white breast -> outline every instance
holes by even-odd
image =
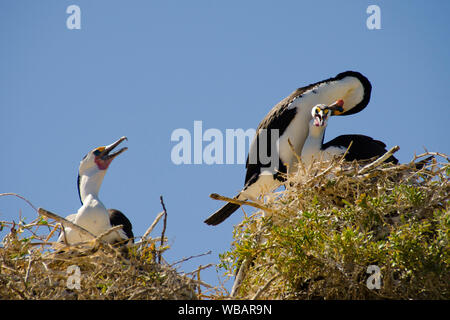
[[[314,88],[304,93],[292,102],[288,109],[297,108],[297,113],[279,140],[279,152],[281,161],[289,165],[292,170],[294,168],[297,158],[292,152],[287,140],[290,140],[297,155],[301,155],[303,147],[309,131],[309,122],[311,119],[311,109],[314,105],[321,104],[330,104],[339,99],[345,100],[344,110],[350,106],[355,105],[363,99],[364,89],[358,79],[353,77],[348,77],[341,80],[320,84]],[[332,154],[335,150],[330,151]]]
[[[101,201],[89,195],[85,199],[83,205],[75,215],[70,215],[70,221],[82,227],[93,234],[95,236],[97,236],[111,228],[109,214],[105,207]],[[72,244],[74,243],[91,240],[91,239],[80,233],[76,230],[73,230],[69,227],[65,227],[65,236],[68,243]],[[57,241],[63,241],[64,237],[62,233]]]
[[[306,110],[306,108],[300,108],[296,115],[280,138],[279,141],[279,152],[280,158],[282,162],[288,165],[290,170],[293,170],[297,159],[290,146],[288,141],[290,141],[294,148],[296,154],[300,155],[306,138],[308,134],[308,123],[311,118],[310,111]]]
[[[85,200],[83,205],[78,211],[74,222],[89,231],[93,234],[97,236],[111,227],[109,218],[109,214],[107,210],[101,201],[92,197],[90,194]]]
[[[314,162],[331,161],[334,157],[343,155],[345,153],[346,149],[342,147],[330,147],[325,150],[320,150],[320,144],[316,141],[312,141],[308,138],[306,141],[301,154],[301,158],[304,165],[308,167]]]

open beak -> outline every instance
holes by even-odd
[[[118,151],[114,153],[109,153],[116,147],[121,143],[126,140],[128,140],[126,136],[122,137],[113,143],[105,147],[104,151],[98,156],[103,160],[111,160],[118,156],[120,154],[128,149],[127,147],[122,148],[118,150]]]
[[[320,114],[316,114],[314,117],[314,124],[316,127],[320,127],[325,125],[325,122],[323,116]]]

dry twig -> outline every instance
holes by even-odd
[[[78,225],[73,223],[70,221],[56,214],[42,208],[38,208],[38,212],[39,214],[55,220],[66,226],[76,230],[85,235],[93,239],[97,238],[91,233],[85,229]]]
[[[264,210],[264,211],[272,213],[275,211],[270,208],[268,208],[257,203],[249,201],[243,201],[232,198],[225,197],[215,193],[210,194],[210,196],[211,199],[229,202],[240,205],[246,205],[254,207],[258,209]]]
[[[154,220],[150,227],[148,228],[144,234],[141,239],[143,240],[147,239],[147,238],[149,235],[153,230],[161,218],[165,213],[163,210],[162,212],[160,212]]]
[[[160,249],[161,248],[163,247],[165,231],[166,231],[167,219],[167,212],[163,199],[162,194],[160,197],[160,201],[163,208],[164,216],[163,223],[163,227],[161,235]],[[162,262],[161,261],[161,256],[162,252],[160,251],[159,250],[158,257],[158,263]]]
[[[401,148],[398,146],[394,146],[389,150],[382,156],[377,159],[371,163],[367,165],[358,171],[358,175],[361,175],[376,167],[380,165],[391,156]]]

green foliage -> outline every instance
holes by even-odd
[[[266,205],[276,213],[260,219],[258,214],[247,219],[235,228],[234,240],[230,251],[221,255],[221,267],[233,275],[246,259],[251,262],[237,294],[237,298],[249,298],[257,294],[259,298],[285,299],[376,299],[381,298],[404,299],[450,299],[450,249],[449,245],[450,215],[448,200],[449,185],[448,180],[449,165],[434,165],[419,171],[410,166],[387,166],[372,170],[367,174],[358,177],[356,164],[335,163],[333,171],[326,175],[288,177],[287,189],[278,197],[270,197]],[[366,283],[370,275],[367,271],[369,265],[379,266],[381,273],[381,285],[379,289],[369,289]]]

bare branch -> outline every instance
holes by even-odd
[[[164,214],[165,214],[163,210],[162,212],[160,212],[154,220],[150,227],[147,230],[144,234],[141,239],[146,239],[153,230],[154,229],[156,225]]]
[[[38,209],[28,200],[24,197],[18,194],[14,193],[1,193],[0,196],[14,196],[19,198],[23,200],[29,204],[35,211],[38,211]]]
[[[191,259],[207,255],[211,254],[212,252],[210,249],[208,252],[197,255],[189,256],[191,257],[184,258],[171,264],[170,267],[172,267],[177,264],[182,263]]]
[[[306,170],[303,163],[301,159],[301,156],[297,154],[293,145],[289,138],[288,137],[288,142],[291,152],[293,153],[297,160],[299,169],[301,169],[304,175],[305,173],[306,175]]]
[[[75,229],[81,233],[93,239],[97,238],[90,232],[78,225],[73,223],[67,219],[63,218],[56,214],[46,210],[42,208],[38,208],[37,210],[39,214],[55,220],[70,228]]]
[[[246,205],[254,207],[258,209],[264,210],[264,211],[272,213],[275,211],[271,209],[254,202],[246,201],[242,201],[237,199],[225,197],[215,193],[210,194],[210,196],[211,199],[229,202],[240,205]]]
[[[167,223],[167,212],[163,199],[162,194],[160,197],[160,201],[163,208],[164,217],[163,224],[163,228],[162,232],[161,237],[160,247],[162,247],[164,243],[164,237],[166,229]],[[158,263],[162,262],[161,261],[161,251],[159,251],[158,256]]]
[[[265,291],[274,280],[280,276],[279,273],[268,280],[264,286],[259,289],[251,299],[252,300],[254,300],[259,299],[259,298],[263,291]]]
[[[117,225],[113,227],[102,233],[97,237],[96,236],[95,241],[102,241],[102,239],[113,232],[123,228],[123,225]]]
[[[374,168],[378,166],[391,156],[401,148],[398,146],[394,146],[382,156],[377,159],[373,162],[367,165],[358,171],[358,175],[361,175]]]
[[[230,297],[234,299],[240,287],[242,282],[246,275],[248,269],[250,265],[250,261],[252,261],[248,259],[244,259],[239,269],[238,274],[237,274],[231,290]]]

